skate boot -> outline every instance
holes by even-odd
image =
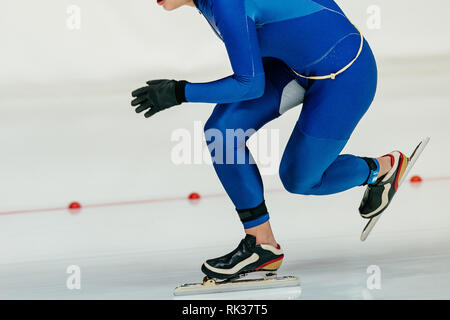
[[[237,279],[249,273],[260,271],[276,275],[276,272],[281,265],[284,255],[279,245],[276,248],[270,245],[256,245],[256,237],[250,235],[246,235],[237,248],[228,254],[214,259],[207,260],[202,266],[202,271],[209,279],[228,280]]]
[[[242,291],[281,288],[290,287],[297,292],[300,290],[300,280],[295,276],[278,276],[277,272],[282,262],[284,255],[279,245],[276,247],[269,245],[256,245],[256,238],[248,234],[235,250],[228,254],[218,258],[207,260],[202,266],[202,270],[206,275],[201,283],[190,283],[184,284],[175,288],[174,293],[175,296],[230,292],[231,291]]]
[[[387,155],[391,158],[392,169],[374,181],[369,179],[369,183],[359,208],[360,215],[364,218],[369,219],[373,218],[379,215],[387,208],[398,189],[399,183],[404,175],[409,163],[409,158],[399,151],[394,151]],[[369,164],[372,168],[372,172],[374,168]]]
[[[369,219],[361,234],[360,241],[365,241],[373,229],[380,217],[382,212],[386,209],[401,184],[405,181],[407,176],[430,141],[430,137],[426,137],[417,145],[411,155],[407,157],[399,151],[394,151],[388,155],[391,157],[392,169],[383,176],[377,179],[378,171],[378,165],[371,159],[365,158],[371,169],[371,174],[368,179],[369,184],[366,190],[359,209],[360,214],[365,218]]]

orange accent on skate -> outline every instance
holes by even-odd
[[[401,153],[400,171],[399,172],[395,180],[395,183],[394,188],[396,192],[398,188],[398,183],[401,178],[403,175],[407,167],[408,163],[408,161],[405,156]]]
[[[269,261],[262,265],[256,268],[256,270],[265,270],[274,271],[279,269],[282,263],[282,261],[284,257],[284,255],[282,255],[282,256],[276,259]]]

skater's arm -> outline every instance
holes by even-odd
[[[230,61],[234,74],[230,76],[214,81],[203,83],[187,83],[185,87],[185,97],[187,102],[226,103],[234,102],[253,99],[260,97],[264,93],[265,83],[264,71],[257,36],[255,24],[246,14],[245,9],[244,0],[215,0],[213,4],[213,12],[218,28],[225,44]]]
[[[246,15],[244,0],[214,0],[213,5],[213,14],[222,38],[225,44],[234,74],[225,78],[205,83],[190,83],[186,81],[163,79],[148,81],[146,86],[132,92],[133,99],[131,103],[137,113],[144,113],[145,117],[150,117],[163,110],[185,102],[228,103],[254,99],[262,96],[265,89],[265,76],[254,22]]]

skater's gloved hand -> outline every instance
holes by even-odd
[[[135,111],[138,113],[148,110],[145,114],[146,119],[158,112],[173,106],[186,102],[185,93],[185,86],[188,81],[179,81],[173,80],[161,79],[159,80],[152,80],[147,82],[148,86],[140,88],[132,92],[132,96],[135,98],[131,103],[132,107],[136,107]]]

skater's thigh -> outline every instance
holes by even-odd
[[[321,183],[324,174],[328,168],[338,157],[358,123],[368,109],[373,99],[376,90],[377,76],[376,65],[369,47],[365,45],[360,57],[349,69],[334,79],[311,81],[306,92],[301,113],[285,149],[280,166],[280,178],[289,185],[297,184],[296,188],[308,190]]]
[[[257,130],[267,123],[276,118],[286,111],[302,103],[305,91],[294,79],[293,75],[289,68],[280,60],[273,58],[263,58],[263,62],[266,80],[264,95],[256,99],[224,104],[217,104],[205,127],[207,129],[213,128],[220,129],[241,129],[245,130],[252,129]]]
[[[299,124],[302,131],[311,136],[319,138],[323,138],[336,139],[340,140],[349,138],[360,120],[371,105],[375,94],[377,83],[377,71],[375,61],[369,46],[365,44],[362,52],[360,56],[352,66],[334,79],[320,80],[313,81],[309,87],[306,93],[302,110],[299,119]]]
[[[312,190],[320,186],[325,172],[338,157],[348,140],[346,139],[335,139],[315,137],[307,134],[301,129],[299,121],[297,122],[284,151],[279,170],[280,177],[286,189],[291,192],[305,194],[312,194]]]

